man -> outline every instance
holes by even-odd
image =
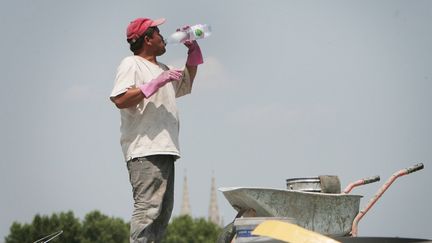
[[[134,55],[124,58],[118,68],[114,87],[110,96],[113,103],[120,109],[121,119],[121,144],[126,162],[133,191],[134,207],[131,222],[130,242],[160,242],[162,238],[169,221],[173,207],[174,179],[174,161],[180,157],[178,137],[179,129],[179,121],[175,98],[191,93],[192,84],[196,74],[198,65],[203,63],[201,51],[196,41],[184,43],[188,49],[187,61],[184,69],[171,69],[164,64],[157,61],[157,57],[162,55],[166,52],[164,40],[157,27],[165,22],[165,19],[138,18],[132,21],[127,28],[127,40]]]

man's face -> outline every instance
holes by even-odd
[[[158,27],[150,27],[155,29],[152,36],[150,40],[152,44],[152,48],[154,49],[155,53],[156,56],[160,56],[164,54],[166,52],[165,43],[162,35],[161,35],[159,30]]]

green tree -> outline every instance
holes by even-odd
[[[168,226],[167,231],[165,237],[162,242],[165,243],[215,243],[221,230],[221,228],[217,225],[202,218],[193,219],[189,216],[185,215],[183,216],[175,217],[172,221]]]
[[[129,242],[129,226],[122,219],[118,218],[109,217],[100,213],[99,211],[93,211],[85,216],[85,218],[83,222],[82,231],[81,243],[125,243]]]
[[[31,225],[27,224],[23,225],[17,222],[14,222],[10,228],[10,233],[5,239],[5,243],[20,243],[33,242],[30,235],[31,229]]]
[[[69,212],[57,214],[55,213],[50,216],[42,216],[38,214],[35,216],[31,224],[21,224],[17,222],[13,223],[10,229],[10,233],[5,239],[5,243],[22,243],[33,242],[46,236],[58,231],[63,230],[63,234],[58,237],[58,242],[62,242],[79,243],[80,229],[81,228],[79,220],[75,218],[73,212],[69,211]]]
[[[31,243],[55,232],[62,230],[64,232],[50,242],[85,243],[127,243],[129,240],[129,223],[125,223],[122,219],[107,216],[96,210],[86,214],[82,222],[74,216],[73,212],[69,212],[57,214],[55,213],[50,216],[41,216],[38,213],[30,224],[15,222],[11,225],[9,234],[5,239],[5,243]],[[218,236],[221,231],[220,227],[202,218],[193,219],[189,216],[174,217],[168,227],[163,243],[212,243],[216,242]]]
[[[100,213],[99,211],[92,211],[85,216],[83,223],[80,222],[79,219],[75,218],[73,212],[69,211],[70,212],[57,214],[55,213],[50,216],[42,216],[38,214],[34,217],[33,221],[29,224],[22,224],[15,221],[10,228],[10,233],[5,239],[5,243],[31,243],[55,232],[62,230],[64,232],[51,241],[54,243],[56,242],[79,243],[97,243],[101,242],[108,243],[117,243],[128,242],[129,232],[129,226],[122,220],[118,218],[109,217]]]

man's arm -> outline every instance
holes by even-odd
[[[184,43],[185,45],[188,49],[188,55],[186,63],[186,67],[188,70],[190,76],[190,80],[193,81],[196,75],[197,71],[197,66],[203,63],[203,59],[201,51],[197,41],[189,41]]]
[[[122,109],[132,107],[138,105],[145,97],[145,96],[141,90],[142,89],[136,88],[129,88],[126,92],[121,94],[114,97],[110,97],[111,101],[115,104],[117,108]]]
[[[165,85],[167,83],[173,81],[182,79],[182,71],[177,69],[172,70],[168,70],[163,72],[156,78],[147,83],[143,84],[138,87],[134,88],[130,88],[125,92],[109,99],[118,107],[116,108],[122,109],[136,106],[145,98],[149,98],[158,91],[158,89]]]
[[[191,82],[193,82],[194,79],[196,75],[198,67],[197,69],[197,66],[192,66],[186,65],[186,67],[188,71]]]

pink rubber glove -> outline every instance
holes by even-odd
[[[196,40],[193,41],[188,41],[184,42],[184,45],[189,49],[188,52],[188,57],[186,63],[186,65],[191,66],[198,66],[199,64],[203,64],[203,57],[199,46]],[[191,27],[187,25],[182,27],[181,30],[186,30],[190,28]],[[177,29],[178,32],[180,29]]]
[[[148,98],[152,96],[152,95],[158,91],[158,89],[162,87],[169,82],[179,80],[182,78],[182,70],[176,69],[172,69],[174,70],[168,70],[163,72],[156,78],[147,83],[143,84],[139,86],[140,89],[147,99]]]
[[[191,66],[198,66],[199,64],[203,64],[203,57],[199,46],[196,40],[193,41],[187,41],[183,44],[188,47],[188,55],[186,63],[186,65]]]

